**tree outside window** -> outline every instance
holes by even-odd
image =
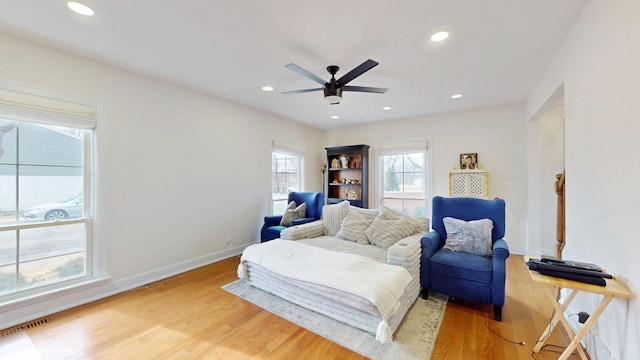
[[[273,151],[272,154],[272,198],[273,206],[272,208],[273,214],[283,214],[286,208],[288,196],[289,192],[302,190],[301,170],[302,156]]]
[[[383,184],[382,205],[412,216],[422,217],[426,217],[425,196],[425,152],[415,152],[417,153],[383,155],[382,160],[383,174],[382,178]]]

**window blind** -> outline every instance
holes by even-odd
[[[377,155],[388,155],[407,154],[414,153],[423,152],[427,151],[428,145],[427,141],[419,141],[415,142],[399,143],[391,144],[387,144],[377,145],[376,149]]]
[[[20,87],[23,89],[10,88],[11,86],[5,83],[0,83],[0,118],[29,122],[35,122],[68,127],[84,129],[94,129],[97,122],[97,114],[95,106],[88,105],[66,100],[54,93],[36,89],[30,89],[26,87]]]
[[[272,141],[272,152],[277,152],[287,154],[300,156],[304,155],[304,147],[301,145],[295,144],[276,141]]]

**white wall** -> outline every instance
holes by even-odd
[[[377,145],[425,140],[429,141],[430,164],[432,187],[428,198],[434,195],[448,196],[448,172],[458,165],[460,153],[477,152],[480,166],[489,172],[489,187],[490,197],[499,197],[505,199],[507,204],[507,215],[506,238],[513,253],[524,254],[526,250],[527,209],[526,162],[526,128],[524,104],[512,104],[497,107],[409,118],[404,119],[343,128],[326,132],[327,146],[338,146],[364,143],[373,146],[370,153],[372,165],[369,176],[372,181],[370,187],[370,207],[378,206],[374,191],[376,185],[375,154]],[[429,201],[427,213],[431,214]]]
[[[614,299],[597,323],[592,346],[589,351],[593,359],[609,359],[609,351],[615,359],[637,359],[640,352],[640,304],[637,295],[640,291],[640,270],[638,258],[640,244],[635,226],[639,214],[640,192],[636,191],[640,170],[637,137],[640,132],[640,102],[638,97],[640,80],[640,2],[627,0],[613,1],[595,1],[588,2],[527,103],[527,118],[535,118],[539,110],[556,89],[564,82],[565,114],[566,207],[567,244],[564,253],[564,258],[598,263],[612,273],[636,295],[631,300]],[[580,295],[569,312],[586,311],[592,313],[600,297],[595,295]]]
[[[238,253],[248,244],[257,241],[262,219],[269,211],[270,139],[302,144],[306,149],[307,190],[321,191],[320,167],[323,131],[314,128],[102,64],[9,35],[0,32],[0,78],[7,80],[68,93],[96,100],[107,104],[108,122],[98,124],[99,140],[103,138],[100,170],[101,184],[99,197],[103,202],[103,211],[95,223],[103,227],[101,245],[108,254],[108,269],[112,277],[110,281],[92,289],[46,300],[34,305],[5,311],[0,316],[0,328],[46,313],[112,293]],[[226,237],[234,237],[233,248],[229,249],[225,241]]]
[[[539,196],[542,208],[540,225],[541,233],[541,240],[540,249],[542,254],[547,255],[555,255],[556,251],[557,235],[556,231],[557,217],[557,212],[552,210],[557,209],[557,195],[555,192],[555,185],[556,175],[562,173],[564,166],[564,105],[558,105],[549,110],[539,119],[540,155],[540,182],[541,186]]]
[[[540,117],[527,122],[528,154],[528,192],[529,196],[528,207],[528,248],[527,255],[538,257],[542,255],[556,256],[557,231],[557,195],[555,191],[556,174],[562,173],[564,166],[564,104],[550,106]]]

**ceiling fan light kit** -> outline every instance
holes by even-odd
[[[324,87],[324,91],[325,101],[333,105],[335,104],[339,104],[342,96],[342,88],[335,85],[337,84],[334,83],[329,83]]]
[[[331,65],[327,67],[327,71],[331,74],[331,78],[328,83],[318,76],[292,63],[285,65],[285,67],[302,75],[322,85],[322,88],[305,89],[281,92],[283,94],[293,94],[310,92],[323,90],[325,99],[329,103],[333,105],[339,104],[341,100],[343,91],[363,92],[374,93],[385,93],[388,89],[382,88],[355,86],[345,86],[350,82],[367,71],[379,64],[378,62],[369,59],[364,62],[340,78],[336,80],[334,75],[338,72],[339,67],[335,65]]]

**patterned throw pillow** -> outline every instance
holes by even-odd
[[[335,236],[340,229],[341,223],[343,219],[347,214],[349,210],[349,202],[345,200],[337,204],[325,205],[323,207],[321,218],[323,222],[324,226],[324,235]]]
[[[349,212],[353,211],[358,213],[362,215],[370,222],[377,217],[379,213],[379,209],[367,209],[354,206],[350,206],[349,208]]]
[[[386,207],[382,207],[378,216],[372,222],[369,227],[365,232],[367,239],[370,243],[379,247],[387,249],[402,239],[406,237],[417,233],[424,228],[424,223],[420,220],[398,212]]]
[[[444,217],[443,222],[447,233],[447,237],[443,249],[459,252],[463,252],[482,256],[491,257],[492,251],[492,234],[493,224],[492,220],[488,219],[473,220],[468,222],[463,220],[450,217]]]
[[[430,224],[430,218],[421,218],[410,216],[392,209],[390,208],[385,208],[385,211],[390,214],[394,217],[401,217],[407,221],[408,225],[415,229],[412,234],[420,232],[425,232],[425,233],[429,230]]]
[[[306,203],[302,203],[302,204],[296,207],[295,201],[291,201],[286,209],[281,221],[279,225],[286,226],[291,226],[292,221],[297,219],[304,218],[306,214]]]
[[[340,229],[337,233],[336,236],[341,239],[355,242],[359,244],[368,245],[369,243],[365,235],[365,231],[369,226],[373,219],[373,217],[367,217],[352,207],[343,219],[341,223]]]

